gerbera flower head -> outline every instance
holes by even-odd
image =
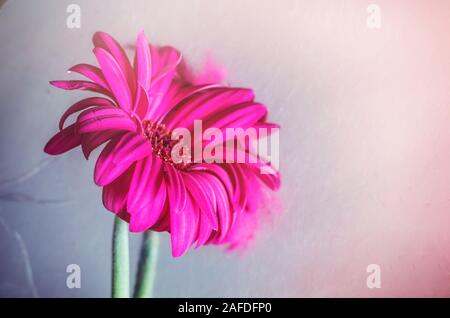
[[[65,90],[85,90],[103,95],[83,99],[69,107],[62,116],[59,123],[59,131],[49,140],[44,150],[47,154],[58,155],[80,146],[87,160],[94,149],[105,144],[97,160],[94,173],[94,182],[103,188],[103,203],[106,208],[128,222],[130,231],[137,232],[149,230],[170,232],[173,256],[180,256],[195,243],[197,247],[207,244],[226,244],[232,248],[244,244],[253,234],[257,221],[260,208],[267,190],[277,190],[280,185],[280,175],[275,171],[271,174],[260,174],[261,168],[271,168],[269,164],[257,156],[254,163],[210,163],[195,161],[190,153],[187,161],[175,162],[171,155],[175,142],[171,136],[175,129],[181,127],[193,133],[195,120],[201,120],[204,130],[212,126],[223,131],[227,128],[279,127],[266,121],[267,111],[265,105],[255,102],[253,90],[220,85],[224,72],[209,60],[204,72],[196,75],[184,61],[178,51],[171,47],[157,47],[149,44],[142,32],[138,35],[133,65],[122,48],[109,34],[98,32],[93,36],[94,53],[99,65],[78,64],[68,70],[85,76],[88,80],[67,80],[51,81],[52,85]],[[66,120],[75,113],[79,113],[73,124],[66,125]],[[250,157],[252,150],[245,144],[241,151]],[[201,141],[202,150],[206,145]]]

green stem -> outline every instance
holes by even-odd
[[[127,223],[116,216],[114,224],[112,250],[112,298],[130,298],[129,279],[129,251],[128,228]]]
[[[153,295],[153,289],[156,273],[156,265],[158,256],[159,238],[156,232],[146,231],[143,236],[143,240],[141,249],[140,256],[138,271],[134,294],[134,298],[151,298]]]

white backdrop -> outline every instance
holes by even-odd
[[[36,294],[43,297],[110,296],[110,244],[113,216],[102,207],[101,190],[92,183],[93,160],[86,162],[79,150],[52,159],[42,152],[44,144],[56,131],[59,117],[66,107],[86,94],[82,92],[64,92],[50,86],[48,80],[70,78],[64,70],[80,62],[95,63],[90,38],[96,30],[106,31],[125,44],[133,44],[139,30],[144,29],[151,43],[176,45],[188,60],[199,66],[205,52],[210,51],[228,70],[228,81],[233,85],[255,88],[258,100],[270,108],[270,120],[281,124],[281,168],[283,183],[280,199],[285,211],[262,226],[252,249],[243,254],[226,254],[221,248],[210,247],[190,252],[180,259],[171,259],[168,235],[163,233],[155,295],[159,297],[190,296],[284,297],[299,296],[450,296],[449,215],[450,171],[449,167],[450,73],[448,31],[450,22],[449,1],[377,1],[382,13],[380,29],[371,29],[366,25],[368,1],[121,1],[34,1],[16,0],[7,2],[0,11],[0,105],[1,109],[0,160],[0,296],[20,296]],[[67,289],[66,284],[66,265],[80,264],[82,275],[81,289]],[[367,289],[366,269],[369,264],[380,264],[382,289]],[[81,29],[68,29],[66,8],[72,2],[81,6]],[[133,265],[138,251],[139,235],[132,235]]]

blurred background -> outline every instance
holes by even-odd
[[[69,105],[88,94],[81,92],[64,92],[48,85],[49,80],[77,78],[64,72],[67,68],[81,62],[96,64],[92,51],[91,37],[96,30],[107,31],[125,45],[132,45],[141,28],[153,44],[170,44],[180,49],[187,60],[199,67],[208,50],[228,71],[228,80],[232,85],[254,88],[258,100],[270,108],[270,120],[281,124],[281,169],[284,184],[278,196],[285,210],[263,223],[250,249],[243,252],[227,253],[219,246],[190,251],[180,259],[171,258],[169,235],[161,234],[161,250],[155,289],[155,297],[383,297],[450,296],[450,40],[450,1],[352,1],[249,0],[241,1],[153,1],[12,0],[0,3],[0,105],[1,109],[0,160],[0,297],[110,297],[110,256],[113,216],[101,204],[101,190],[91,181],[95,160],[86,162],[79,149],[53,159],[43,153],[43,146],[56,131],[59,117]],[[69,289],[66,285],[66,266],[77,263],[81,269],[81,288]],[[369,264],[379,265],[382,288],[367,288]],[[69,4],[77,4],[81,10],[81,28],[68,28]],[[136,265],[140,236],[131,234],[132,265]]]

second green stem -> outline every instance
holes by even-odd
[[[143,240],[140,255],[137,278],[135,287],[134,296],[136,298],[151,298],[153,295],[153,288],[155,279],[159,245],[159,238],[158,233],[151,231],[146,231],[143,236]]]

